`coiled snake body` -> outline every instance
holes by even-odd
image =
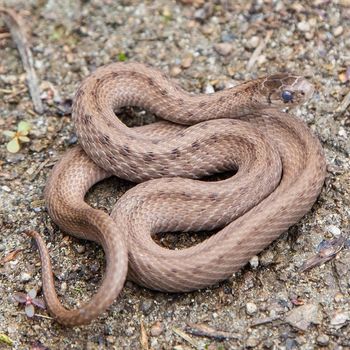
[[[64,230],[77,237],[95,241],[102,245],[106,258],[106,271],[101,285],[90,301],[78,309],[68,310],[62,306],[55,292],[48,251],[40,235],[31,231],[39,246],[42,262],[44,296],[50,313],[62,324],[75,325],[90,322],[108,307],[118,295],[127,276],[143,286],[162,291],[181,292],[206,287],[230,276],[303,216],[312,206],[320,192],[325,176],[325,160],[320,144],[304,123],[291,115],[280,111],[284,107],[303,103],[313,94],[313,86],[302,77],[285,74],[277,74],[244,83],[233,88],[207,95],[192,95],[182,90],[159,71],[136,63],[116,63],[98,69],[84,80],[77,92],[73,108],[73,118],[81,146],[69,150],[54,168],[45,190],[45,197],[50,216]],[[95,183],[112,175],[140,183],[122,196],[110,215],[92,208],[84,202],[85,193]],[[221,229],[202,243],[182,250],[170,250],[160,247],[151,238],[157,232],[213,230]],[[115,111],[124,106],[137,106],[148,110],[165,120],[147,126],[128,128],[115,115]],[[233,177],[216,182],[200,181],[201,177],[229,170],[238,171]]]

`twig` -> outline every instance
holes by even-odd
[[[269,31],[268,30],[264,39],[259,42],[261,43],[257,46],[249,60],[246,68],[248,69],[246,70],[251,70],[255,64],[262,51],[263,51],[270,39],[272,35],[273,32],[274,31],[270,30]]]
[[[197,341],[196,341],[190,336],[181,330],[175,327],[172,328],[173,332],[175,333],[186,341],[190,344],[195,348],[198,349],[199,347],[199,345]]]
[[[148,339],[147,333],[143,322],[141,319],[140,329],[141,327],[140,337],[141,349],[144,350],[149,350]]]
[[[40,314],[35,313],[35,315],[33,316],[37,317],[47,319],[53,320],[53,318],[49,316],[47,316]],[[23,315],[27,315],[26,316],[28,315],[24,312],[19,312],[19,314]]]
[[[27,75],[27,79],[28,85],[34,108],[37,113],[42,114],[44,111],[41,99],[40,98],[40,93],[37,76],[34,67],[32,54],[23,28],[22,21],[21,17],[12,10],[0,7],[0,13],[3,17],[5,22],[9,29],[12,37],[16,45],[21,57],[22,63]]]
[[[202,336],[219,340],[231,339],[235,339],[239,338],[238,336],[228,332],[222,331],[217,330],[207,325],[203,324],[198,324],[188,323],[185,329],[188,332],[196,336]]]
[[[0,260],[0,264],[4,264],[8,262],[13,260],[17,255],[19,253],[23,251],[23,249],[16,249],[12,251],[11,252],[1,259]]]
[[[254,321],[251,323],[251,327],[253,327],[269,323],[273,322],[277,320],[280,320],[280,317],[278,316],[274,316],[276,317],[269,317],[252,320]]]
[[[337,113],[341,113],[345,112],[346,108],[347,109],[350,104],[350,93],[349,91],[342,101],[335,111]]]

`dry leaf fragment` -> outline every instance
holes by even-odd
[[[6,263],[13,260],[17,255],[19,253],[23,250],[21,249],[16,249],[12,251],[3,258],[0,261],[1,264],[5,264]]]
[[[148,339],[148,338],[145,327],[143,322],[142,320],[140,325],[141,329],[140,336],[141,349],[144,350],[149,350]]]
[[[317,254],[305,261],[299,269],[300,273],[306,271],[314,267],[322,264],[328,261],[333,259],[346,245],[346,237],[340,236],[338,238],[326,241],[326,240],[322,241],[317,248]]]

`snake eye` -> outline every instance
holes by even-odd
[[[293,92],[292,92],[288,90],[284,90],[284,92],[283,90],[281,96],[282,98],[284,103],[293,102]]]

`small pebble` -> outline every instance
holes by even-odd
[[[264,267],[266,267],[270,265],[274,262],[274,253],[270,250],[265,250],[260,256],[260,264]]]
[[[135,330],[135,328],[133,327],[128,327],[127,329],[126,327],[125,334],[127,336],[132,336],[134,334]]]
[[[350,317],[349,313],[343,312],[336,312],[332,318],[331,317],[330,323],[331,325],[337,327],[335,328],[339,328],[343,326],[350,318]]]
[[[273,347],[274,345],[273,340],[269,338],[267,339],[263,342],[264,349],[265,348],[267,348],[268,349]]]
[[[80,254],[84,253],[85,251],[85,246],[83,245],[76,245],[76,247],[75,247],[77,252]]]
[[[23,282],[27,282],[31,279],[31,275],[29,273],[23,272],[22,272],[20,276],[20,280]]]
[[[303,22],[299,22],[297,26],[298,29],[303,32],[309,32],[311,28],[309,23],[305,21],[301,21]]]
[[[347,138],[347,134],[346,130],[342,127],[340,127],[338,133],[338,135],[344,138]]]
[[[343,302],[344,300],[344,295],[342,293],[338,292],[334,297],[334,301],[338,303]]]
[[[29,146],[30,150],[31,150],[35,152],[40,152],[44,149],[46,148],[46,144],[40,140],[32,140],[30,147]]]
[[[225,42],[223,43],[218,43],[214,45],[214,49],[219,55],[223,56],[227,56],[231,53],[233,49],[233,45],[229,43]]]
[[[208,25],[204,25],[202,26],[201,27],[201,31],[204,33],[202,34],[209,35],[213,33],[215,28],[212,26]]]
[[[7,186],[3,186],[1,187],[3,191],[10,193],[11,191],[11,189]]]
[[[193,57],[192,56],[188,56],[184,58],[181,62],[181,64],[182,68],[186,69],[190,67],[191,66],[193,61]]]
[[[257,307],[254,303],[250,303],[250,302],[246,304],[246,311],[248,315],[252,315],[256,313],[257,311]]]
[[[259,259],[258,256],[254,256],[250,259],[249,264],[250,264],[253,269],[254,267],[254,269],[258,267],[259,263]]]
[[[203,22],[210,17],[213,11],[213,5],[209,2],[207,2],[207,4],[195,11],[194,16],[195,19],[199,21]]]
[[[234,41],[236,37],[235,36],[233,33],[227,33],[225,32],[221,34],[221,38],[222,42],[230,42]]]
[[[289,323],[292,326],[305,332],[311,324],[319,324],[322,320],[322,315],[319,311],[319,307],[318,304],[307,304],[300,306],[293,309],[286,315],[285,321]]]
[[[210,84],[209,84],[205,86],[204,91],[205,94],[210,94],[215,92],[214,87]]]
[[[179,75],[182,71],[182,69],[178,66],[173,66],[170,71],[170,75],[173,77],[175,77]]]
[[[152,339],[151,337],[151,341],[150,343],[151,349],[159,349],[159,347],[158,343],[159,343],[157,338],[153,337]]]
[[[318,336],[316,340],[318,345],[325,346],[327,346],[329,344],[329,340],[330,338],[326,334],[322,334]]]
[[[333,235],[336,236],[340,236],[341,232],[341,231],[337,226],[333,225],[329,225],[327,228],[327,231]]]
[[[286,347],[286,350],[291,350],[296,349],[298,348],[298,344],[296,340],[291,338],[287,338],[285,343]]]
[[[8,163],[12,163],[15,164],[20,162],[24,160],[25,158],[24,154],[22,153],[17,153],[15,154],[7,154],[6,160]]]
[[[76,144],[78,140],[77,136],[75,134],[73,135],[68,139],[67,144],[70,145]]]
[[[106,337],[107,342],[110,344],[114,344],[116,341],[116,337],[110,335]]]
[[[151,335],[156,337],[160,335],[164,330],[164,326],[162,322],[158,321],[151,326],[150,333]]]
[[[256,348],[258,346],[259,342],[259,341],[256,337],[250,336],[246,341],[246,347],[251,348]]]
[[[67,283],[66,282],[62,282],[61,287],[60,288],[62,292],[65,292],[67,289]]]
[[[343,27],[341,26],[336,27],[333,31],[333,35],[336,37],[340,36],[343,32]]]
[[[146,315],[150,314],[152,310],[154,305],[152,300],[144,300],[141,304],[140,308],[143,314]]]
[[[247,42],[246,47],[247,45],[247,48],[253,49],[257,47],[259,45],[260,41],[259,37],[257,36],[252,36]]]

